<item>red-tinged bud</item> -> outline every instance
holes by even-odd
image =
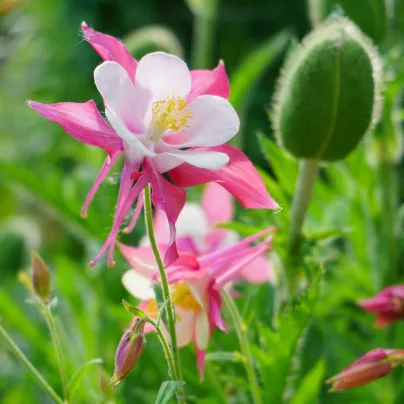
[[[389,374],[393,367],[404,364],[404,350],[386,349],[379,348],[371,351],[355,361],[348,367],[325,382],[332,385],[330,391],[333,392],[341,391],[360,386],[370,383]]]
[[[40,299],[45,304],[49,303],[51,294],[50,279],[50,272],[48,267],[38,253],[37,254],[34,250],[31,255],[32,259],[32,281],[35,293]]]
[[[376,315],[375,327],[382,327],[400,319],[404,319],[404,285],[395,285],[384,289],[372,298],[360,301],[359,304],[361,308]]]
[[[114,374],[111,380],[111,385],[114,387],[122,382],[133,368],[137,362],[145,347],[146,341],[144,334],[145,321],[141,319],[138,319],[130,330],[125,333],[121,339],[116,352]]]

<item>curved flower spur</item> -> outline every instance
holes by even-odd
[[[82,30],[84,37],[105,61],[94,70],[95,83],[104,100],[107,123],[92,100],[85,103],[69,103],[45,104],[29,101],[28,105],[47,119],[60,124],[65,131],[81,142],[104,149],[109,154],[83,205],[82,216],[86,217],[89,204],[119,155],[123,152],[125,160],[113,225],[109,235],[99,253],[90,264],[95,265],[108,251],[108,266],[114,266],[113,254],[120,227],[131,208],[147,184],[151,185],[153,206],[165,212],[170,230],[170,238],[165,255],[165,266],[172,264],[178,257],[175,239],[175,223],[185,203],[186,192],[182,187],[195,185],[213,181],[219,183],[234,195],[244,207],[274,209],[278,206],[268,193],[258,173],[245,155],[237,149],[224,144],[239,132],[239,120],[236,112],[227,100],[229,93],[229,84],[223,63],[213,70],[202,70],[190,71],[185,63],[178,57],[161,52],[152,53],[145,56],[138,62],[130,54],[121,42],[113,37],[96,32],[83,23]],[[127,232],[133,228],[142,207],[142,198],[139,199],[132,222],[127,228]],[[167,173],[173,182],[163,177],[162,173]]]

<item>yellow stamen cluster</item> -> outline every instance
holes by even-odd
[[[188,106],[182,97],[168,97],[162,100],[152,103],[152,118],[155,125],[162,133],[168,130],[185,132],[187,127],[189,129],[188,120],[192,118],[192,112],[188,108]]]

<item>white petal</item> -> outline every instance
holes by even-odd
[[[151,278],[138,273],[136,270],[132,269],[125,272],[122,277],[122,282],[124,286],[130,294],[137,298],[141,300],[147,300],[152,299],[155,297],[153,289],[152,284]]]
[[[225,143],[237,134],[240,124],[238,116],[231,104],[226,99],[216,96],[204,95],[197,98],[190,103],[188,107],[192,114],[192,118],[189,119],[187,123],[189,126],[184,134],[179,136],[184,140],[177,147],[210,146],[211,147],[221,145]]]
[[[185,346],[191,342],[194,331],[194,326],[195,312],[191,310],[187,310],[177,306],[175,307],[177,318],[176,326],[177,340],[178,346],[181,347]]]
[[[218,170],[228,163],[229,159],[228,155],[224,153],[213,151],[200,151],[196,150],[182,151],[173,149],[173,151],[156,154],[153,160],[154,165],[159,172],[163,173],[172,169],[186,162],[196,167],[212,170]]]
[[[191,88],[191,75],[185,62],[173,55],[167,54],[163,52],[155,52],[144,56],[139,62],[137,67],[135,80],[137,85],[141,86],[142,88],[150,91],[153,101],[159,100],[173,96],[186,98]]]
[[[200,311],[197,315],[195,323],[195,339],[196,345],[198,349],[203,350],[207,349],[209,340],[209,321],[205,311]]]
[[[142,133],[145,131],[143,120],[150,98],[141,88],[135,88],[127,72],[122,66],[115,62],[107,61],[98,66],[94,72],[95,83],[99,92],[100,92],[108,109],[113,112],[115,116],[124,121],[128,127],[136,133]]]
[[[203,210],[200,205],[195,203],[187,202],[184,207],[179,216],[176,223],[177,237],[191,236],[193,240],[197,245],[202,243],[208,231],[208,226],[207,219]]]

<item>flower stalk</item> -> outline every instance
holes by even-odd
[[[31,374],[34,378],[38,384],[51,398],[55,403],[60,404],[64,404],[64,402],[32,364],[24,354],[14,342],[11,337],[4,328],[0,324],[0,335],[6,344],[13,353],[20,361],[24,366]]]
[[[248,381],[251,389],[251,393],[253,400],[253,404],[263,404],[257,379],[256,374],[254,370],[252,357],[250,351],[246,330],[239,312],[236,305],[234,301],[226,290],[222,290],[222,295],[224,302],[229,313],[238,338],[241,350],[244,357],[243,361],[247,375]]]
[[[175,327],[175,314],[170,292],[168,280],[155,237],[153,227],[153,218],[150,185],[147,185],[144,192],[144,197],[145,219],[147,231],[151,246],[158,268],[160,276],[163,299],[167,302],[166,309],[165,308],[169,334],[170,336],[172,355],[175,371],[172,375],[173,380],[179,381],[183,385],[180,358],[177,342],[177,339]],[[185,403],[183,387],[181,387],[177,396],[178,403]],[[162,341],[156,327],[157,334],[162,342]],[[162,343],[164,350],[165,348],[164,342]]]

